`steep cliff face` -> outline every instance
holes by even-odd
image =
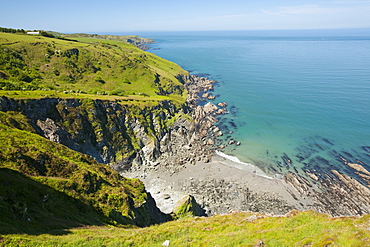
[[[133,105],[123,105],[117,102],[109,101],[82,99],[60,99],[18,100],[2,97],[0,101],[0,111],[18,111],[25,115],[37,133],[52,141],[62,144],[76,151],[87,154],[95,158],[100,163],[110,164],[117,170],[136,168],[140,169],[141,166],[154,166],[157,160],[169,163],[175,162],[171,157],[177,156],[175,163],[194,162],[196,154],[206,151],[199,145],[194,146],[194,140],[201,139],[197,134],[197,123],[185,115],[186,108],[166,101],[162,102],[155,106],[140,107]],[[181,158],[178,159],[180,149]]]

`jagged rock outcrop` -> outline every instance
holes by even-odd
[[[218,107],[212,103],[210,102],[209,102],[203,106],[203,109],[206,114],[210,114],[219,109],[218,108]]]
[[[188,92],[188,96],[187,101],[190,107],[194,109],[198,106],[200,100],[201,101],[205,101],[205,100],[201,95],[205,92],[211,91],[214,89],[213,84],[216,82],[214,81],[204,77],[199,77],[194,75],[190,75],[188,76],[179,76],[178,79],[184,84],[186,89]]]
[[[36,122],[36,124],[40,129],[43,133],[42,135],[48,139],[55,142],[60,143],[66,143],[70,142],[71,136],[68,132],[63,129],[58,125],[51,119],[47,117],[45,121],[38,119]]]
[[[201,208],[192,195],[186,195],[178,201],[175,205],[173,212],[176,216],[176,217],[193,216],[206,216],[205,211]]]
[[[163,223],[172,220],[171,216],[160,211],[156,204],[155,200],[153,198],[150,193],[147,193],[147,198],[145,202],[146,203],[144,203],[138,207],[134,208],[135,217],[134,221],[136,225],[141,226],[147,226],[158,223]]]

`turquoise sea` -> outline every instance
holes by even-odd
[[[236,157],[243,162],[255,164],[270,174],[283,173],[289,170],[301,173],[303,168],[322,170],[336,169],[349,175],[356,176],[342,161],[340,156],[351,162],[361,162],[370,171],[370,29],[361,30],[320,30],[298,31],[234,31],[212,32],[165,32],[139,33],[139,35],[156,40],[149,51],[178,64],[193,74],[205,74],[208,78],[218,80],[213,94],[217,96],[213,103],[227,101],[229,114],[221,116],[218,125],[226,133],[233,132],[223,136],[225,144],[230,138],[242,142],[241,146],[229,146],[221,152]]]

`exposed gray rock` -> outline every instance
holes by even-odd
[[[221,102],[217,104],[219,107],[227,107],[227,103],[225,102]]]
[[[48,118],[44,121],[43,121],[39,119],[36,121],[36,125],[40,128],[43,133],[43,137],[44,136],[50,140],[59,143],[65,143],[71,140],[71,135],[54,122],[52,119]]]
[[[235,140],[231,140],[227,143],[230,145],[234,144],[235,143],[237,142]]]
[[[213,139],[209,139],[204,143],[207,145],[212,145],[212,147],[215,143]]]
[[[213,114],[215,115],[219,115],[226,114],[227,110],[226,108],[221,108],[223,109],[219,109]]]
[[[210,114],[217,110],[218,110],[217,106],[210,102],[209,102],[205,105],[204,105],[203,109],[206,114]]]

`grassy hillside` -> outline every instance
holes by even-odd
[[[102,227],[97,226],[72,229],[59,236],[48,234],[38,236],[26,235],[6,235],[0,236],[0,245],[27,246],[160,246],[167,240],[171,241],[169,246],[272,246],[280,247],[285,246],[370,246],[369,221],[369,216],[348,218],[331,218],[327,216],[308,211],[306,212],[294,213],[287,217],[273,217],[249,213],[238,213],[216,216],[209,218],[187,218],[141,229],[129,229]]]
[[[182,85],[175,77],[180,74],[188,74],[180,67],[173,63],[141,50],[135,46],[122,41],[109,39],[103,40],[87,37],[80,37],[73,40],[66,40],[41,36],[7,33],[0,33],[0,89],[4,91],[15,90],[27,91],[32,90],[53,90],[45,95],[62,92],[85,94],[86,98],[88,94],[95,95],[140,96],[145,100],[159,100],[166,97],[184,101],[186,94]]]
[[[89,156],[74,151],[62,145],[48,140],[36,134],[32,133],[33,129],[29,124],[24,116],[18,113],[10,112],[5,113],[0,111],[0,233],[28,233],[37,234],[53,230],[64,229],[84,225],[101,225],[105,224],[118,225],[148,225],[158,222],[149,212],[150,200],[141,181],[134,179],[127,179],[122,177],[108,166],[98,163]],[[163,216],[158,212],[154,212],[158,218]]]

